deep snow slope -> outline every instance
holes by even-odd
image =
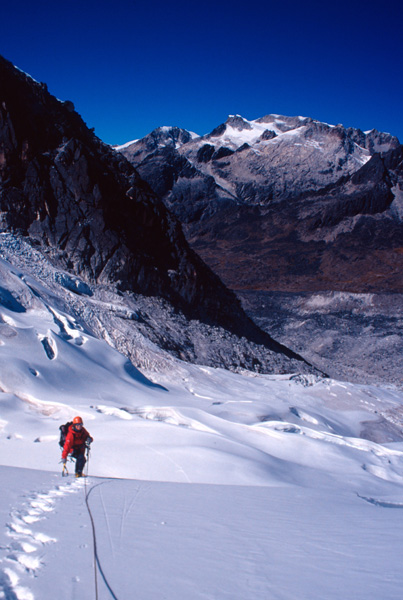
[[[248,333],[254,332],[250,338],[239,336],[218,325],[209,324],[197,319],[190,319],[174,305],[158,296],[151,297],[117,289],[113,284],[88,284],[82,279],[57,266],[26,238],[8,233],[0,233],[0,255],[4,260],[0,262],[0,285],[3,285],[5,297],[17,306],[16,310],[22,312],[39,305],[46,313],[51,315],[63,337],[72,335],[65,331],[65,325],[54,313],[53,309],[69,312],[73,320],[78,322],[78,326],[89,330],[97,337],[105,340],[127,356],[135,366],[150,369],[160,369],[159,363],[169,363],[171,355],[187,361],[233,369],[242,368],[266,372],[319,372],[300,357],[265,334],[244,315],[253,328]],[[12,300],[13,295],[22,300],[16,303]]]
[[[401,568],[403,501],[403,394],[392,385],[357,385],[310,374],[259,375],[247,370],[236,373],[213,367],[199,366],[176,359],[137,333],[138,352],[146,354],[141,371],[95,331],[99,312],[78,301],[103,303],[95,292],[91,297],[82,281],[59,270],[57,278],[46,262],[35,262],[36,274],[1,259],[0,266],[0,473],[2,492],[0,499],[0,598],[10,600],[94,599],[92,527],[84,503],[86,493],[94,518],[99,562],[97,574],[100,598],[232,599],[337,600],[344,598],[399,600],[403,583]],[[61,477],[58,426],[79,413],[94,439],[87,483]],[[111,312],[122,311],[115,297]],[[139,317],[134,309],[131,321]]]
[[[403,441],[401,392],[392,386],[356,386],[315,375],[293,374],[258,376],[249,371],[234,373],[211,367],[193,365],[174,358],[137,333],[138,352],[146,355],[141,372],[114,346],[114,339],[104,330],[108,345],[93,328],[99,313],[93,314],[84,304],[81,315],[75,306],[76,298],[88,296],[80,281],[58,271],[60,282],[47,263],[36,262],[32,253],[34,264],[43,270],[34,277],[4,260],[0,260],[0,364],[2,464],[54,470],[57,460],[57,430],[59,424],[80,412],[100,446],[93,467],[95,475],[116,475],[117,462],[120,476],[160,480],[222,483],[268,485],[279,481],[304,482],[309,480],[312,468],[317,469],[317,450],[337,457],[341,475],[352,469],[357,476],[367,478],[369,473],[385,471],[385,479],[400,479],[400,453],[389,449],[379,449],[372,440],[381,443]],[[125,451],[122,456],[121,445],[107,442],[114,438],[124,440]],[[209,456],[216,466],[206,472],[204,465]],[[88,298],[97,305],[101,300],[95,295]],[[70,290],[75,286],[81,290],[80,295]],[[198,446],[194,453],[189,453],[189,446]],[[139,319],[134,310],[131,320]],[[332,465],[332,474],[340,473]],[[113,306],[115,313],[123,307]]]
[[[394,503],[379,505],[333,486],[317,489],[291,486],[259,487],[186,484],[89,478],[87,487],[88,499],[94,520],[99,564],[97,584],[99,598],[166,600],[244,599],[337,600],[341,598],[397,600],[401,597],[401,530],[403,523],[403,504]],[[0,589],[7,600],[72,600],[92,600],[95,596],[92,531],[84,501],[86,489],[82,483],[44,472],[0,467],[0,477],[7,487],[0,501],[0,516],[7,525],[0,528]]]

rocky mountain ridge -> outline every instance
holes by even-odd
[[[183,223],[186,236],[192,246],[232,289],[281,290],[285,291],[344,290],[355,292],[388,291],[401,292],[403,288],[401,272],[403,240],[401,221],[403,213],[402,147],[395,136],[373,130],[364,133],[358,129],[330,125],[305,117],[287,117],[272,114],[250,122],[236,114],[205,136],[197,136],[176,128],[160,128],[144,138],[117,150],[125,155],[149,184]]]
[[[159,312],[164,315],[163,334],[158,333],[158,327],[143,327],[143,335],[150,334],[165,349],[180,357],[233,368],[242,367],[266,371],[311,369],[303,360],[259,329],[245,314],[235,296],[188,246],[179,223],[127,160],[98,139],[75,111],[72,102],[60,102],[48,92],[45,84],[39,83],[0,57],[0,231],[22,241],[41,253],[56,267],[72,275],[80,278],[80,289],[104,286],[107,294],[127,296],[157,297],[156,304],[167,302],[167,308]],[[125,329],[123,347],[129,356],[141,321],[133,321]],[[221,356],[220,338],[225,332],[239,347],[235,357]],[[197,335],[204,340],[198,346],[213,346],[209,353],[199,352],[194,348]],[[114,329],[109,331],[105,317],[105,330],[101,326],[98,334],[113,341]],[[203,331],[190,332],[190,323],[203,323]],[[146,302],[150,316],[153,311],[153,300]],[[181,314],[179,326],[171,315]]]

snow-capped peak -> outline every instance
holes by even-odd
[[[121,145],[115,145],[111,147],[116,151],[119,152],[124,149],[125,149],[139,141],[138,139],[134,139]]]
[[[235,150],[246,144],[251,146],[262,141],[268,141],[276,137],[300,128],[307,122],[312,120],[301,117],[283,117],[279,115],[268,115],[259,119],[251,120],[246,119],[240,115],[229,115],[226,122],[201,139],[214,141],[214,145],[222,145]]]
[[[158,140],[158,145],[162,147],[167,145],[172,146],[177,149],[187,142],[200,138],[200,135],[194,132],[174,126],[161,126],[155,129],[144,138],[131,140],[122,145],[111,146],[117,152],[124,150],[137,143],[151,138],[155,141]]]

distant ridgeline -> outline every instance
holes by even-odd
[[[291,291],[340,290],[356,292],[390,291],[403,292],[403,149],[396,137],[373,130],[366,132],[340,125],[332,126],[309,118],[269,115],[250,122],[237,114],[207,135],[198,136],[176,127],[161,127],[142,139],[115,149],[125,155],[154,190],[183,223],[185,235],[192,246],[231,289]]]

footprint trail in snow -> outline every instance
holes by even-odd
[[[7,537],[10,541],[6,546],[0,547],[0,600],[36,600],[34,595],[30,589],[29,582],[30,578],[37,576],[39,570],[44,566],[43,557],[44,546],[56,543],[57,539],[48,535],[40,530],[40,522],[48,518],[55,508],[57,501],[67,494],[76,493],[82,490],[82,482],[72,481],[54,487],[46,492],[33,492],[27,495],[26,501],[19,507],[13,507],[10,512],[10,520],[6,523]]]

